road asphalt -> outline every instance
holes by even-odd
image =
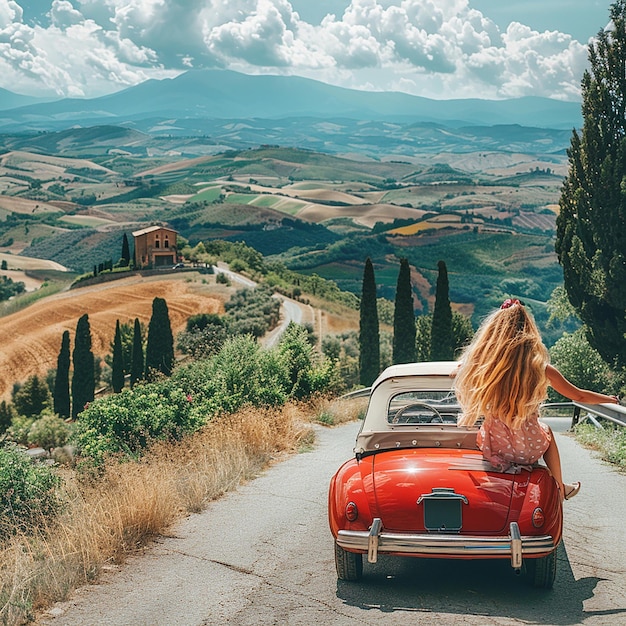
[[[557,433],[566,480],[582,480],[581,494],[565,503],[564,545],[559,549],[557,580],[552,591],[534,589],[512,571],[508,562],[446,561],[384,557],[375,565],[365,564],[364,577],[358,584],[337,581],[334,567],[332,541],[326,518],[326,498],[329,479],[342,461],[350,457],[359,424],[353,423],[332,429],[318,428],[318,446],[274,466],[255,479],[208,506],[204,512],[184,519],[166,536],[122,566],[108,569],[97,583],[77,590],[69,601],[55,605],[37,620],[38,626],[242,626],[381,625],[506,626],[527,624],[605,626],[626,625],[626,476],[617,473],[564,432],[570,423],[556,418],[548,421]]]

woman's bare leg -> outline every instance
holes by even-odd
[[[564,489],[562,475],[562,471],[559,451],[555,439],[554,434],[551,429],[547,427],[550,434],[550,443],[548,448],[545,452],[543,456],[545,462],[560,488],[562,499],[564,496]]]

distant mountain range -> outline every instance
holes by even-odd
[[[534,97],[498,101],[474,99],[433,100],[397,92],[367,92],[343,88],[300,77],[263,75],[254,76],[223,70],[195,70],[184,73],[173,79],[151,80],[110,95],[89,99],[68,98],[54,101],[41,101],[0,90],[0,133],[56,131],[76,126],[121,125],[146,132],[168,134],[194,133],[199,134],[206,132],[206,120],[258,119],[273,120],[288,118],[344,119],[363,121],[386,121],[394,123],[432,123],[457,128],[472,126],[516,125],[547,129],[570,130],[581,125],[581,104]]]

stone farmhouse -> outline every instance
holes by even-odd
[[[135,268],[146,269],[162,267],[176,264],[178,260],[177,237],[177,231],[163,226],[152,226],[141,230],[133,232],[134,244]]]

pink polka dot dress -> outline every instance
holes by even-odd
[[[501,471],[505,471],[510,468],[512,464],[525,465],[532,465],[540,459],[550,444],[551,436],[548,428],[535,417],[523,422],[519,429],[513,429],[497,418],[487,418],[482,425],[478,435],[477,442],[483,453],[483,457],[490,462],[493,467]]]

